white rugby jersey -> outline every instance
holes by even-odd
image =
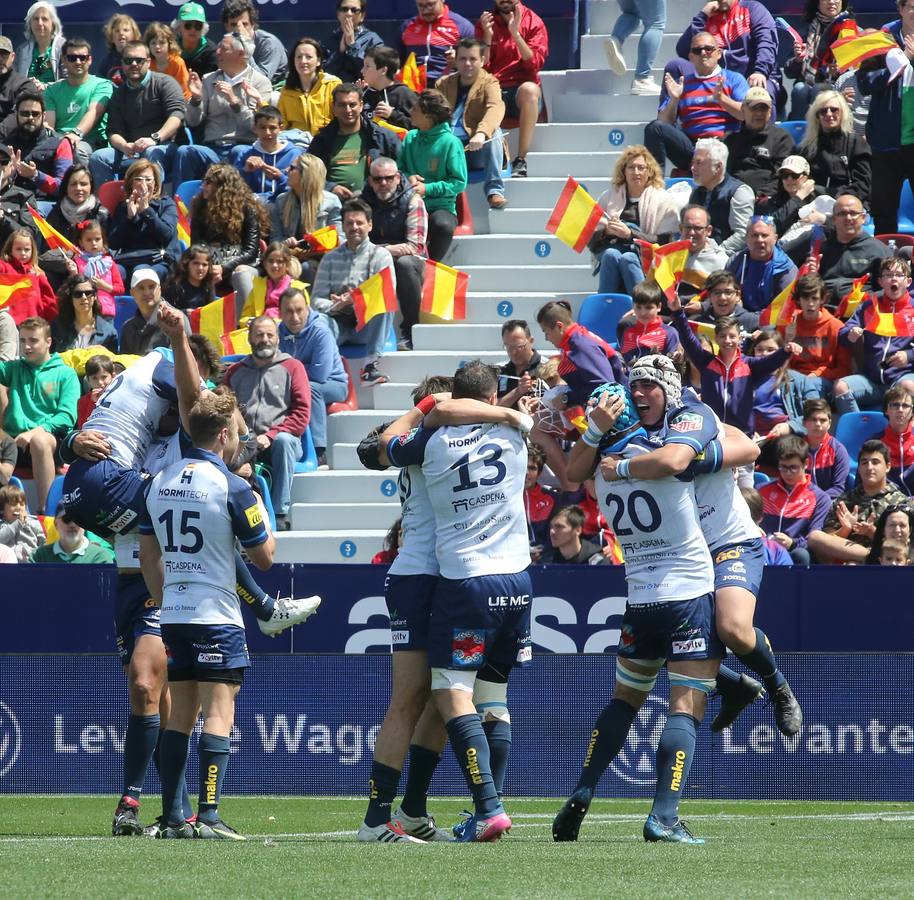
[[[455,580],[493,574],[513,574],[524,570],[530,565],[529,542],[523,498],[527,459],[526,443],[518,430],[499,424],[448,426],[430,431],[420,427],[409,434],[392,439],[386,453],[396,466],[421,464],[436,522],[436,552],[442,577]]]
[[[712,559],[698,520],[694,486],[690,480],[681,476],[648,481],[630,480],[607,482],[597,468],[595,486],[600,510],[621,544],[629,590],[628,601],[632,605],[692,599],[714,591]],[[630,459],[655,449],[646,438],[636,437],[625,446],[620,455]]]
[[[178,404],[173,365],[158,351],[152,351],[113,379],[99,399],[83,428],[99,431],[107,438],[112,448],[110,458],[126,468],[138,469],[142,467],[149,447],[157,433],[160,420],[170,406]]]
[[[435,549],[436,522],[421,466],[411,465],[400,469],[398,487],[402,516],[403,544],[388,571],[394,575],[439,575],[439,567]]]
[[[155,475],[180,461],[192,446],[189,438],[180,427],[177,432],[169,436],[156,435],[148,448],[142,467],[143,471],[151,475]]]
[[[229,472],[221,458],[208,451],[192,448],[181,461],[156,475],[148,491],[146,512],[140,523],[140,534],[155,534],[162,551],[164,571],[164,587],[161,620],[163,624],[219,624],[244,625],[235,586],[235,537],[246,547],[258,546],[267,540],[267,532],[254,496],[246,481]]]

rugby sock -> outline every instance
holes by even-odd
[[[375,827],[389,822],[391,818],[392,803],[397,793],[401,772],[393,768],[375,761],[372,765],[369,783],[369,803],[364,822],[370,827]]]
[[[240,553],[236,550],[235,554],[236,574],[236,591],[238,595],[251,609],[257,618],[263,621],[269,620],[273,613],[276,601],[266,593],[256,582]]]
[[[190,819],[193,814],[191,803],[186,781],[186,755],[180,776],[180,783],[181,809],[185,820]],[[158,738],[153,756],[154,761],[161,780],[161,743],[164,732],[160,730],[158,734]],[[164,804],[164,795],[163,797],[163,814],[167,820],[171,812]]]
[[[482,726],[489,748],[492,776],[499,798],[503,793],[503,788],[512,739],[510,722],[498,719],[483,721]]]
[[[438,752],[412,743],[409,748],[409,761],[406,784],[400,808],[409,816],[414,817],[427,817],[427,797],[431,781],[441,757]]]
[[[768,690],[772,691],[787,681],[779,670],[775,661],[769,640],[763,631],[756,626],[755,630],[756,638],[756,645],[754,649],[745,655],[737,656],[750,670],[759,675]]]
[[[449,739],[474,801],[475,814],[479,820],[487,819],[503,812],[503,808],[499,799],[491,773],[489,751],[482,725],[477,714],[473,713],[455,717],[445,724]]]
[[[159,772],[162,789],[163,814],[169,824],[178,825],[184,822],[186,818],[181,797],[181,785],[186,783],[184,776],[189,750],[189,736],[181,732],[173,730],[166,730],[161,733],[159,745]]]
[[[159,733],[160,719],[159,714],[144,716],[130,713],[124,740],[123,758],[124,795],[138,801],[142,791],[149,764],[154,754]]]
[[[680,713],[672,713],[668,718],[661,734],[656,756],[657,784],[654,802],[651,812],[663,825],[673,825],[678,819],[678,809],[683,790],[687,781],[695,750],[697,721],[690,714]]]
[[[728,690],[739,687],[741,680],[740,674],[724,665],[721,665],[718,673],[716,677],[716,689],[722,694],[726,694]]]
[[[602,775],[607,767],[623,747],[632,724],[636,711],[633,707],[624,701],[614,698],[602,711],[593,729],[581,773],[575,791],[583,787],[594,791]]]
[[[230,753],[230,738],[202,732],[199,739],[198,750],[200,762],[200,783],[198,803],[198,820],[210,824],[218,821],[218,806],[220,799],[223,781]]]

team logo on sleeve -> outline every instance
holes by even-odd
[[[469,668],[481,666],[484,658],[485,642],[485,633],[481,631],[461,629],[455,629],[453,633],[452,646],[452,662],[455,668]]]
[[[704,423],[704,417],[695,413],[683,412],[676,417],[675,421],[670,424],[670,430],[681,433],[700,431]]]
[[[251,528],[253,528],[262,523],[262,515],[259,507],[255,502],[255,504],[245,509],[244,512],[248,523]]]

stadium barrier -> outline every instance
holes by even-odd
[[[688,791],[690,797],[907,801],[914,787],[914,723],[909,698],[914,690],[914,606],[908,600],[910,577],[904,569],[823,568],[767,570],[758,620],[767,630],[806,713],[802,732],[787,741],[774,728],[771,709],[760,703],[747,710],[731,731],[717,736],[702,727]],[[228,793],[359,794],[366,788],[373,742],[386,705],[390,656],[385,651],[382,567],[287,566],[257,577],[270,589],[320,594],[326,599],[315,619],[272,642],[251,630],[254,666],[240,696]],[[3,568],[6,626],[0,635],[0,793],[114,793],[118,790],[127,710],[125,687],[108,622],[115,573],[107,567],[24,566]],[[516,672],[509,691],[515,737],[507,787],[508,794],[562,796],[572,788],[595,717],[611,692],[625,584],[619,569],[535,567],[534,637],[538,652],[532,665]],[[654,749],[666,715],[664,676],[638,716],[626,748],[602,781],[600,794],[621,797],[650,796],[654,775]],[[464,794],[463,782],[448,752],[432,786],[435,793]],[[159,790],[153,773],[146,790]]]

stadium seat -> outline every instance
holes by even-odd
[[[857,468],[857,460],[862,444],[867,440],[878,436],[887,428],[888,420],[881,412],[874,411],[844,413],[839,420],[835,432],[835,438],[844,445],[850,458],[851,476],[855,475]]]
[[[475,230],[473,218],[465,190],[456,198],[456,203],[458,223],[454,233],[455,236],[475,234]]]
[[[357,343],[344,343],[338,347],[343,358],[354,359],[363,358],[365,355],[365,344]],[[393,353],[397,352],[396,335],[392,324],[383,351],[385,353]]]
[[[348,388],[347,396],[345,400],[332,403],[327,407],[327,411],[328,415],[341,412],[358,410],[358,402],[355,384],[350,366],[344,357],[343,362],[347,374]]]
[[[754,471],[754,487],[757,489],[771,482],[773,479],[762,471]]]
[[[261,493],[264,505],[268,515],[272,529],[275,533],[276,529],[276,520],[269,487],[264,476],[260,474],[256,474],[255,479]]]
[[[199,193],[202,184],[202,180],[191,180],[183,183],[177,186],[175,193],[184,203],[187,206],[189,214],[192,199]]]
[[[897,233],[875,235],[876,239],[885,244],[888,245],[890,241],[895,241],[896,247],[914,247],[914,235]]]
[[[303,451],[302,459],[295,463],[295,474],[305,473],[315,471],[318,467],[318,461],[315,448],[309,426],[304,431],[301,439]]]
[[[240,361],[245,358],[246,354],[229,354],[221,357],[222,363],[228,366]]]
[[[776,123],[780,127],[787,131],[793,139],[795,144],[799,145],[805,136],[807,124],[805,120],[790,120]]]
[[[578,317],[578,323],[599,336],[615,348],[617,347],[617,325],[624,314],[632,309],[632,299],[628,294],[609,293],[589,295],[583,302]]]
[[[115,307],[114,326],[119,339],[124,324],[136,314],[137,308],[135,299],[130,295],[120,295],[115,297]]]
[[[45,506],[46,514],[53,516],[57,507],[61,500],[63,495],[63,491],[64,475],[56,476],[49,489]]]
[[[96,196],[100,204],[106,208],[112,216],[117,206],[125,198],[124,183],[123,179],[103,183],[96,191]]]
[[[914,194],[907,179],[903,184],[899,201],[898,220],[898,229],[900,233],[909,234],[914,235]]]
[[[694,187],[694,179],[690,177],[680,176],[670,176],[665,179],[665,186],[667,189],[671,187],[675,184],[684,182],[689,184],[690,186]]]

